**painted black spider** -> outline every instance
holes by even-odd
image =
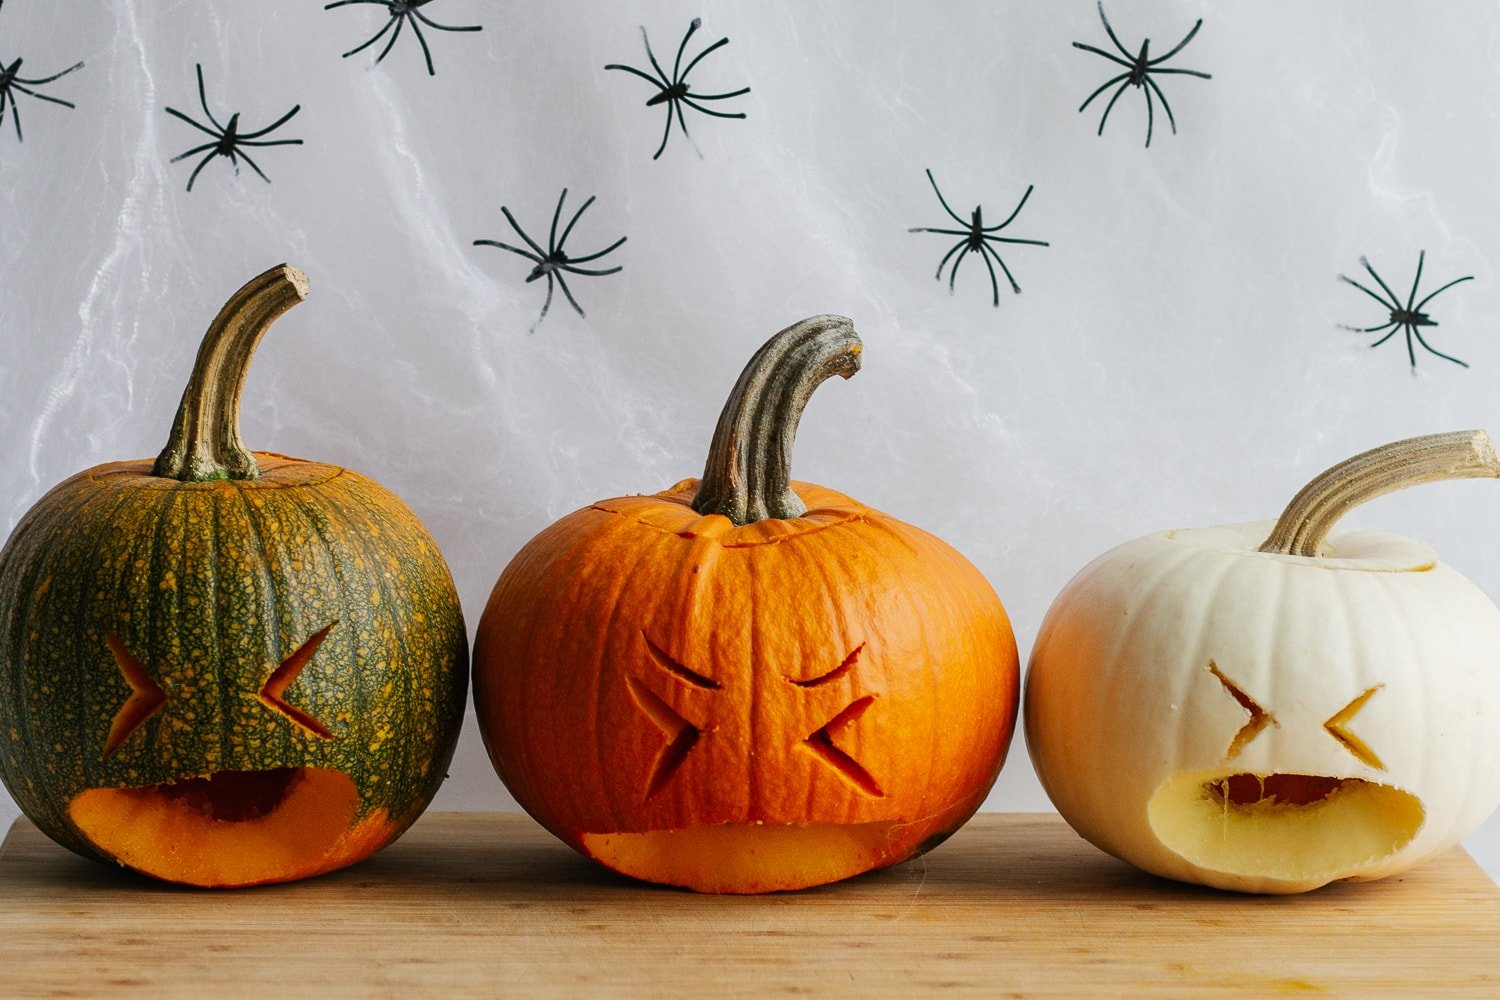
[[[579,207],[559,238],[557,231],[561,213],[568,189],[563,189],[558,201],[551,224],[548,247],[545,251],[521,228],[507,207],[502,206],[501,211],[513,229],[531,249],[530,251],[494,240],[478,239],[473,244],[498,247],[524,257],[536,263],[525,281],[529,283],[545,276],[547,283],[546,298],[536,321],[531,328],[532,332],[547,314],[552,300],[555,281],[580,317],[585,315],[566,284],[564,272],[581,275],[598,276],[612,274],[622,270],[622,266],[605,269],[584,269],[575,265],[603,258],[627,241],[624,236],[603,250],[580,257],[571,257],[562,249],[572,230],[582,215],[595,200],[592,195]]]
[[[1155,92],[1167,114],[1174,135],[1176,133],[1175,118],[1165,95],[1151,74],[1179,74],[1211,79],[1211,74],[1186,69],[1166,68],[1159,65],[1183,49],[1195,36],[1203,22],[1199,19],[1181,42],[1164,55],[1153,59],[1148,58],[1149,38],[1144,39],[1138,55],[1133,55],[1121,44],[1105,14],[1101,1],[1098,5],[1099,13],[1109,37],[1124,58],[1087,44],[1074,42],[1073,47],[1097,54],[1123,67],[1127,71],[1108,80],[1091,94],[1078,109],[1080,113],[1104,91],[1118,82],[1118,87],[1108,103],[1099,124],[1098,135],[1102,135],[1108,117],[1115,103],[1128,87],[1141,87],[1145,95],[1148,113],[1148,126],[1145,145],[1149,148],[1154,126],[1154,108],[1151,93]]]
[[[721,118],[745,119],[746,113],[729,113],[712,110],[696,102],[728,99],[749,93],[751,88],[747,87],[735,91],[717,94],[691,93],[686,77],[699,62],[712,52],[728,43],[728,37],[722,38],[698,54],[685,69],[680,66],[686,46],[693,33],[701,26],[701,18],[694,18],[679,47],[674,63],[672,76],[668,77],[654,57],[644,25],[641,30],[648,57],[656,73],[655,77],[639,69],[621,64],[607,64],[605,70],[623,70],[644,79],[658,88],[658,92],[646,101],[647,107],[665,104],[667,109],[665,125],[661,143],[652,158],[657,159],[662,155],[668,140],[674,113],[683,135],[691,141],[682,112],[683,104],[708,115]]]
[[[991,242],[1045,246],[1051,245],[1046,241],[1012,238],[992,235],[1010,224],[1018,215],[1032,192],[1034,185],[1029,186],[1014,210],[998,225],[987,227],[983,225],[982,206],[975,206],[970,219],[967,223],[951,209],[941,193],[929,168],[926,174],[943,208],[963,229],[912,227],[908,232],[929,232],[963,237],[941,260],[935,276],[939,281],[944,267],[953,258],[949,281],[950,293],[953,294],[957,268],[968,252],[978,253],[985,262],[992,282],[993,303],[997,308],[999,303],[998,284],[991,258],[1000,265],[1016,295],[1022,291]]]
[[[1416,368],[1413,338],[1428,352],[1467,368],[1467,363],[1436,350],[1424,339],[1420,331],[1420,327],[1434,327],[1439,324],[1422,311],[1428,302],[1447,289],[1464,281],[1473,280],[1473,276],[1467,276],[1448,282],[1419,301],[1415,300],[1425,258],[1425,250],[1419,252],[1419,261],[1411,290],[1404,306],[1396,295],[1374,270],[1366,257],[1360,257],[1361,263],[1386,294],[1382,296],[1363,285],[1339,273],[1339,279],[1357,288],[1377,301],[1389,311],[1389,322],[1380,325],[1366,328],[1342,325],[1344,329],[1364,333],[1390,331],[1368,346],[1376,347],[1391,339],[1396,333],[1404,331],[1411,367]]]
[[[190,175],[187,187],[189,193],[199,173],[215,155],[227,156],[238,175],[238,158],[243,158],[261,178],[269,183],[269,179],[242,147],[255,146],[259,147],[302,143],[302,139],[264,140],[259,138],[277,129],[300,111],[300,105],[296,105],[287,113],[265,128],[252,132],[241,133],[238,129],[239,112],[232,113],[227,125],[221,125],[207,105],[201,65],[195,65],[201,107],[214,128],[209,128],[170,106],[166,111],[214,138],[214,141],[197,146],[171,159],[174,163],[201,152],[208,151]]]
[[[0,60],[0,126],[2,126],[8,105],[10,109],[18,141],[23,141],[18,105],[14,91],[72,109],[76,106],[69,101],[38,93],[31,88],[50,83],[83,67],[85,63],[81,61],[68,68],[50,76],[35,79],[23,78],[18,75],[23,60],[18,57],[8,65]],[[0,0],[1,9],[5,0]]]
[[[372,37],[357,47],[342,54],[344,59],[369,47],[394,28],[389,39],[374,63],[378,65],[392,48],[406,23],[410,23],[422,49],[430,76],[436,76],[429,47],[422,32],[422,24],[441,31],[458,32],[476,32],[482,30],[482,26],[455,26],[436,23],[419,10],[433,0],[336,0],[325,5],[326,10],[353,4],[377,4],[387,8],[389,16],[387,23]]]

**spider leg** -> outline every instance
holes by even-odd
[[[1401,332],[1401,328],[1399,324],[1392,322],[1384,326],[1361,332],[1377,332],[1388,327],[1390,331],[1376,341],[1367,346],[1372,348],[1378,347],[1393,337],[1396,333]]]
[[[930,183],[942,206],[952,219],[961,226],[965,227],[962,232],[954,234],[957,235],[968,235],[968,223],[954,212],[943,197],[937,185],[930,169],[926,169],[925,171]]]
[[[506,206],[502,206],[501,211],[511,226],[536,253],[538,262],[543,262],[548,254],[522,230]]]
[[[554,282],[552,274],[548,272],[547,277],[547,292],[540,312],[537,319],[533,324],[529,332],[534,332],[535,329],[545,317],[549,311],[554,289]]]
[[[1143,91],[1146,100],[1148,111],[1148,129],[1145,143],[1145,147],[1149,148],[1150,142],[1152,137],[1154,124],[1154,103],[1151,94],[1151,88],[1144,86]]]
[[[666,118],[665,125],[661,141],[652,158],[655,160],[659,158],[665,150],[669,137],[673,118],[672,107],[670,103],[666,106]]]
[[[1034,189],[1034,185],[1029,185],[1026,191],[1013,211],[1004,221],[995,226],[981,229],[981,232],[989,233],[1002,229],[1009,225],[1020,212]]]
[[[38,79],[13,78],[13,82],[25,84],[32,86],[37,86],[52,82],[66,75],[83,67],[84,63],[81,61],[60,72],[50,76]]]
[[[328,10],[352,4],[368,4],[381,5],[391,7],[391,0],[335,0],[335,2],[326,3],[323,9]]]
[[[960,254],[954,259],[950,274],[949,285],[950,295],[954,294],[955,289],[956,273],[962,261],[967,255],[967,249],[966,252]]]
[[[1410,324],[1402,324],[1401,327],[1405,332],[1406,347],[1408,351],[1410,366],[1415,370],[1416,364],[1412,334],[1415,332],[1415,328]]]
[[[557,239],[557,226],[568,189],[563,188],[555,209],[549,232],[549,250],[554,251],[561,249],[561,244]],[[569,231],[577,219],[593,200],[591,196],[578,211],[570,222],[568,227]],[[563,239],[566,240],[566,231]]]
[[[383,48],[375,61],[375,65],[379,64],[391,50],[401,33],[406,21],[406,17],[395,17],[392,21],[396,26],[385,46]]]
[[[1124,60],[1113,54],[1093,46],[1078,42],[1072,42],[1073,47],[1099,55],[1117,64],[1125,67],[1130,70],[1134,71],[1134,65],[1133,61]]]
[[[435,29],[453,32],[475,32],[483,30],[481,25],[467,26],[455,26],[438,23],[423,15],[418,8],[413,8],[409,11],[413,16]]]
[[[416,12],[414,8],[409,11],[413,16],[411,23],[414,33],[418,40],[423,53],[428,70],[430,76],[435,76],[435,70],[428,45],[422,32],[421,27],[416,18]]]
[[[584,311],[574,298],[560,272],[555,275],[558,284],[569,302],[578,314],[582,317],[586,315]]]
[[[1105,110],[1102,116],[1098,130],[1096,134],[1101,136],[1110,113],[1116,102],[1129,86],[1129,81],[1127,78],[1116,91],[1107,105]]]
[[[941,272],[955,253],[961,250],[967,245],[967,241],[965,240],[954,245],[941,260],[935,275],[935,280],[941,280]]]
[[[348,51],[342,54],[341,58],[346,58],[355,54],[371,46],[376,42],[395,26],[399,18],[395,17],[390,17],[385,24],[377,33],[355,48]]]
[[[1450,282],[1442,286],[1422,299],[1411,311],[1420,312],[1425,305],[1433,298],[1443,291],[1455,285],[1469,280],[1473,280],[1473,276],[1465,276]]]
[[[1427,343],[1419,331],[1416,327],[1412,327],[1412,333],[1420,344],[1429,352],[1437,356],[1458,364],[1463,367],[1468,368],[1467,363],[1437,350]]]
[[[242,134],[237,137],[237,141],[252,140],[273,131],[296,115],[300,110],[300,105],[295,105],[291,110],[271,124],[257,131]]]
[[[1079,106],[1078,111],[1082,112],[1094,99],[1111,86],[1123,80],[1128,80],[1130,73],[1125,73],[1109,79],[1098,88]]]
[[[746,87],[739,90],[718,94],[703,94],[694,92],[690,92],[684,95],[684,97],[690,97],[696,100],[719,100],[733,98],[751,92],[751,87]]]
[[[1400,309],[1399,303],[1391,299],[1384,299],[1368,288],[1344,275],[1340,274],[1338,279],[1355,287],[1363,292],[1378,302],[1389,311],[1396,311]]]
[[[1157,84],[1147,74],[1145,81],[1148,87],[1155,92],[1167,114],[1174,136],[1177,132],[1174,117],[1166,97]]]
[[[274,140],[258,140],[244,141],[237,138],[235,141],[236,145],[241,146],[264,147],[282,145],[299,145],[304,144],[304,140],[298,139]]]
[[[1101,0],[1097,4],[1101,19],[1111,40],[1126,58],[1131,60],[1133,66],[1133,56],[1122,44],[1115,33],[1105,14]]]
[[[252,168],[261,179],[270,184],[269,179],[248,154],[242,150],[238,150],[238,155],[243,158],[248,165]]]
[[[666,75],[659,63],[654,56],[645,27],[641,25],[641,32],[649,60],[663,83],[664,89],[669,89],[674,81]]]
[[[56,97],[40,94],[20,85],[21,81],[13,81],[13,86],[16,90],[38,99],[62,105],[71,108],[77,107],[73,103]]]
[[[711,53],[725,45],[728,44],[729,39],[725,37],[706,48],[695,57],[677,78],[680,81],[686,77],[698,63]]]
[[[682,101],[673,101],[669,110],[675,109],[677,120],[682,133],[692,146],[691,137],[686,125],[682,110]],[[670,123],[670,114],[669,116],[669,125]],[[699,154],[701,159],[701,151]]]
[[[1389,298],[1387,303],[1390,308],[1397,311],[1400,307],[1400,300],[1373,268],[1366,257],[1362,256],[1360,259],[1362,264],[1385,292]],[[1419,256],[1418,272],[1421,270],[1421,260]]]
[[[212,142],[201,145],[188,150],[181,154],[172,158],[169,162],[175,163],[195,154],[207,150],[213,149],[217,146],[217,142]]]
[[[685,74],[680,69],[682,56],[691,37],[701,26],[701,18],[694,17],[679,46],[674,62],[674,69],[671,79],[674,84],[682,81]],[[717,46],[712,46],[690,64],[689,69],[708,51]]]
[[[995,262],[999,264],[1002,270],[1009,281],[1015,294],[1020,294],[1021,290],[1004,261],[994,249],[987,244],[981,242],[981,250],[986,251],[994,257]]]
[[[925,232],[959,236],[967,238],[970,234],[970,230],[953,230],[923,227],[910,227],[907,231],[912,233],[921,232]]]
[[[597,274],[610,273],[622,269],[618,266],[611,271],[598,271],[590,272],[570,266],[577,263],[595,260],[607,255],[616,249],[626,241],[626,236],[621,238],[603,250],[582,257],[570,258],[567,266],[572,270],[577,270],[581,273],[593,273]]]
[[[1413,311],[1413,304],[1420,280],[1425,260],[1425,249],[1419,252],[1419,260],[1414,278],[1413,284],[1407,300],[1407,312]]]
[[[220,134],[226,131],[224,126],[218,122],[207,104],[205,87],[201,64],[195,64],[195,69],[200,100],[200,105],[212,124],[218,129]]]
[[[545,258],[541,257],[522,249],[503,243],[494,240],[482,239],[478,239],[472,242],[474,246],[484,245],[496,247],[522,256],[539,264],[545,263]]]
[[[994,268],[989,255],[981,250],[981,256],[985,263],[988,271],[992,286],[992,305],[998,309],[999,299],[998,284]]]
[[[1187,75],[1205,79],[1212,79],[1212,75],[1204,72],[1185,69],[1160,67],[1152,67],[1149,71],[1150,74],[1170,74]]]
[[[17,136],[18,142],[24,141],[23,138],[18,106],[15,102],[12,96],[10,100],[11,113],[13,122]],[[3,101],[0,101],[0,122],[3,122],[4,105]],[[0,92],[1,96],[5,92]]]
[[[1200,18],[1183,39],[1173,48],[1165,54],[1153,59],[1147,61],[1147,66],[1153,66],[1158,63],[1164,62],[1183,49],[1195,36],[1204,22]]]
[[[1030,245],[1050,247],[1050,243],[1046,241],[1027,239],[1002,237],[990,235],[983,235],[983,240],[1009,244]]]
[[[223,137],[223,131],[216,132],[197,122],[176,109],[171,107],[166,107],[164,110],[169,114],[173,115],[184,121],[208,135],[212,136],[217,140]]]
[[[1339,328],[1354,332],[1365,334],[1373,332],[1378,332],[1386,330],[1397,325],[1394,320],[1377,326],[1366,328],[1361,328],[1346,324],[1338,324]],[[1386,338],[1382,338],[1382,340],[1369,346],[1376,346]]]
[[[603,276],[619,272],[624,269],[622,265],[607,269],[586,269],[574,267],[570,264],[558,266],[558,271],[566,271],[570,273],[592,276]]]
[[[645,72],[633,67],[621,64],[606,64],[605,70],[622,70],[633,74],[647,81],[658,88],[663,92],[670,88],[670,83],[653,77]]]
[[[728,113],[716,111],[700,106],[685,96],[679,99],[681,103],[685,104],[705,114],[716,117],[734,119],[744,119],[747,117],[745,112],[733,113]]]
[[[217,154],[213,151],[209,151],[200,162],[190,175],[186,191],[191,192],[193,184],[201,171]]]

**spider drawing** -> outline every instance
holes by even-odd
[[[300,105],[296,105],[287,113],[267,127],[251,132],[239,132],[239,112],[232,113],[226,125],[220,124],[207,104],[201,64],[195,66],[200,102],[203,111],[214,127],[209,128],[170,106],[164,110],[212,137],[213,141],[194,147],[171,159],[175,163],[198,153],[206,153],[190,175],[186,190],[190,192],[199,173],[215,156],[222,155],[229,159],[237,176],[241,157],[264,181],[270,180],[243,148],[247,146],[260,147],[297,144],[302,144],[302,139],[265,140],[261,138],[281,126],[300,111]]]
[[[567,285],[564,274],[599,276],[617,273],[623,269],[622,265],[603,269],[580,268],[576,265],[597,260],[609,254],[626,242],[626,237],[622,237],[602,250],[582,256],[570,256],[563,247],[579,219],[596,199],[590,196],[575,212],[559,237],[558,226],[568,190],[564,188],[559,198],[551,224],[548,245],[545,250],[523,230],[507,207],[502,206],[501,211],[512,228],[531,250],[525,249],[494,240],[483,239],[475,240],[474,245],[493,246],[519,255],[536,263],[525,280],[529,283],[545,277],[547,284],[546,297],[536,321],[532,324],[531,331],[547,316],[553,296],[555,284],[559,286],[570,304],[581,317],[586,315]]]
[[[61,105],[71,109],[76,108],[72,102],[36,92],[33,88],[48,84],[83,67],[84,63],[80,61],[58,73],[40,78],[23,78],[18,75],[24,59],[19,57],[7,65],[0,60],[0,127],[9,107],[18,142],[23,141],[18,104],[15,94],[20,93],[45,101]],[[0,9],[4,1],[0,0]]]
[[[1144,39],[1138,54],[1133,55],[1123,46],[1107,18],[1101,1],[1097,6],[1104,26],[1119,55],[1079,42],[1072,43],[1074,47],[1101,56],[1122,67],[1126,71],[1109,79],[1091,94],[1078,109],[1081,114],[1095,98],[1112,86],[1119,84],[1109,101],[1101,118],[1097,134],[1101,136],[1110,113],[1120,96],[1130,87],[1141,88],[1145,96],[1148,114],[1148,124],[1145,146],[1149,149],[1154,127],[1154,105],[1152,97],[1153,91],[1166,112],[1173,134],[1177,132],[1174,116],[1166,96],[1152,76],[1154,74],[1181,74],[1211,80],[1211,75],[1202,71],[1165,67],[1160,65],[1181,51],[1195,36],[1203,24],[1200,18],[1183,39],[1166,54],[1153,59],[1148,57],[1150,38]]]
[[[1364,328],[1341,324],[1344,329],[1362,333],[1375,333],[1389,331],[1368,346],[1377,347],[1389,340],[1399,332],[1404,332],[1410,365],[1415,370],[1416,360],[1413,339],[1430,353],[1466,368],[1467,363],[1433,348],[1422,335],[1421,327],[1435,327],[1439,324],[1423,311],[1428,302],[1444,291],[1464,281],[1473,280],[1473,276],[1465,276],[1446,283],[1419,301],[1416,297],[1425,260],[1425,250],[1419,252],[1419,260],[1411,289],[1404,306],[1398,297],[1371,266],[1367,258],[1362,256],[1360,262],[1386,295],[1380,295],[1364,285],[1342,274],[1338,278],[1363,292],[1378,302],[1389,311],[1389,320],[1385,324]]]
[[[421,8],[434,0],[336,0],[325,5],[324,10],[356,4],[374,4],[386,7],[389,16],[385,25],[374,35],[357,47],[342,54],[343,59],[369,48],[390,31],[390,37],[376,59],[374,65],[378,65],[387,55],[398,39],[404,26],[410,24],[423,52],[429,76],[435,76],[435,70],[430,50],[422,30],[422,24],[437,30],[452,32],[477,32],[482,30],[482,26],[457,26],[437,23],[422,13]]]
[[[982,205],[973,209],[970,220],[966,221],[953,211],[942,195],[929,168],[926,173],[930,183],[945,211],[962,229],[911,227],[908,232],[936,233],[962,237],[940,261],[935,277],[941,281],[942,271],[951,258],[953,262],[949,277],[949,291],[953,293],[957,270],[967,254],[976,252],[986,264],[991,281],[994,307],[999,306],[999,286],[992,261],[999,264],[1015,293],[1019,294],[1021,289],[992,243],[1002,243],[1041,246],[1050,246],[1046,241],[992,235],[1006,227],[1019,215],[1035,185],[1030,185],[1012,212],[1000,224],[984,227]]]
[[[696,102],[725,100],[749,93],[751,88],[746,87],[726,93],[708,94],[692,92],[686,77],[700,61],[717,49],[727,44],[729,40],[725,37],[707,47],[682,68],[682,59],[690,38],[701,26],[701,18],[694,18],[679,46],[670,78],[663,70],[653,54],[644,25],[641,30],[648,58],[655,72],[655,77],[638,68],[620,64],[607,64],[604,69],[625,71],[646,80],[658,89],[646,102],[647,107],[666,105],[666,118],[661,141],[652,159],[658,159],[665,149],[669,138],[674,115],[684,137],[691,142],[682,109],[683,104],[709,116],[730,119],[745,119],[745,112],[733,113],[713,110]]]

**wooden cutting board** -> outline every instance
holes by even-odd
[[[760,997],[777,994],[920,996],[946,991],[984,996],[1201,997],[1206,995],[1447,996],[1500,997],[1500,891],[1459,848],[1410,873],[1376,883],[1335,885],[1302,897],[1246,897],[1178,885],[1141,874],[1083,843],[1056,816],[982,814],[941,848],[905,866],[824,888],[760,897],[710,897],[642,885],[600,871],[518,814],[442,813],[425,816],[401,841],[364,865],[299,884],[211,893],[166,887],[74,857],[19,820],[0,850],[0,996],[297,997],[637,996]]]

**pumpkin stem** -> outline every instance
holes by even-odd
[[[1500,478],[1500,460],[1488,435],[1482,429],[1421,436],[1377,447],[1341,462],[1317,476],[1292,499],[1259,551],[1316,557],[1335,523],[1353,507],[1390,492],[1430,482],[1467,478]]]
[[[228,300],[205,333],[167,443],[154,464],[153,475],[185,481],[224,479],[256,479],[261,472],[251,453],[242,442],[239,425],[240,399],[249,364],[258,342],[275,319],[305,298],[309,289],[306,274],[284,263],[250,280]]]
[[[806,506],[790,487],[790,465],[798,423],[814,389],[833,374],[847,379],[860,370],[862,343],[848,318],[824,315],[811,317],[782,330],[765,343],[749,361],[726,402],[713,437],[702,480],[692,506],[700,514],[721,514],[738,526],[768,518],[794,518],[806,513]]]

